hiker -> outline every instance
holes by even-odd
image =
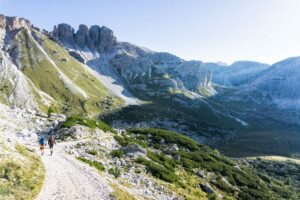
[[[52,135],[51,135],[48,140],[48,143],[50,148],[51,156],[53,153],[53,147],[55,143],[56,145],[55,137]]]
[[[44,153],[45,146],[46,144],[46,140],[44,136],[45,135],[42,135],[39,141],[41,153],[42,156]]]

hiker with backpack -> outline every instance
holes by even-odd
[[[42,156],[44,154],[44,150],[46,145],[46,140],[44,136],[45,135],[42,135],[39,141],[41,153]]]
[[[51,156],[53,153],[53,148],[55,143],[56,145],[55,137],[52,135],[51,134],[48,140],[48,143],[50,148]]]

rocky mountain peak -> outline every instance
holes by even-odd
[[[52,34],[55,38],[68,45],[77,48],[75,47],[83,48],[87,47],[91,50],[100,52],[100,53],[109,51],[116,45],[117,41],[115,36],[114,35],[112,30],[104,26],[101,27],[97,25],[94,25],[89,28],[85,25],[84,24],[80,24],[78,30],[75,32],[74,28],[73,28],[68,24],[63,23],[58,25],[53,28]]]
[[[31,22],[28,20],[23,18],[13,17],[9,17],[2,15],[0,15],[0,29],[5,29],[6,31],[10,31],[22,28],[28,28],[32,26]]]

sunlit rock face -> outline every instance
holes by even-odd
[[[108,28],[104,26],[101,27],[97,25],[94,25],[89,28],[85,25],[81,24],[76,32],[75,32],[74,28],[67,24],[63,23],[56,26],[54,26],[52,33],[53,37],[67,45],[72,46],[76,45],[82,49],[87,48],[93,51],[98,51],[99,53],[103,53],[103,52],[112,50],[114,48],[116,44],[116,38],[113,33],[113,31]]]

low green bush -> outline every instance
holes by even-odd
[[[136,139],[125,135],[125,136],[114,135],[114,139],[122,146],[126,146],[130,144],[138,144],[142,147],[145,148],[149,146],[144,142]]]
[[[100,171],[104,171],[105,169],[105,168],[100,162],[94,161],[81,157],[77,157],[77,159],[83,162],[88,164],[90,166],[95,168]]]
[[[167,168],[169,170],[174,171],[176,166],[177,166],[177,163],[172,159],[162,154],[155,153],[151,151],[147,151],[147,157],[151,159],[151,160],[160,164]]]
[[[136,161],[137,163],[145,165],[146,167],[147,172],[151,173],[154,176],[165,181],[172,183],[179,181],[179,179],[177,175],[173,172],[165,168],[165,167],[155,163],[156,162],[151,161],[141,157],[139,157]]]
[[[88,153],[95,156],[96,155],[99,153],[95,150],[90,150],[86,153]]]
[[[181,134],[179,134],[173,131],[158,129],[133,129],[128,131],[129,133],[138,134],[142,134],[146,135],[151,134],[152,136],[152,140],[154,140],[154,142],[160,142],[162,138],[163,139],[168,142],[177,144],[187,149],[194,150],[198,149],[203,146],[201,145],[195,141],[188,137]]]
[[[121,170],[119,168],[115,167],[116,168],[110,168],[108,171],[108,173],[114,175],[115,179],[116,178],[120,177],[121,173]]]
[[[69,128],[78,124],[85,126],[86,126],[93,129],[98,128],[106,132],[108,132],[108,131],[113,133],[117,133],[114,129],[107,124],[102,121],[98,120],[91,119],[81,116],[71,116],[73,117],[69,117],[62,125],[63,128]]]
[[[113,157],[122,158],[124,155],[124,151],[120,149],[116,149],[118,150],[112,150],[110,153],[111,156]]]

